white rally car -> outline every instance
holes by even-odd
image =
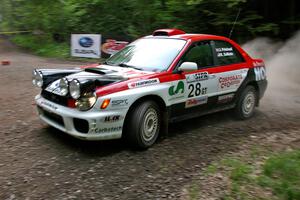
[[[246,119],[252,116],[255,108],[266,90],[267,84],[264,62],[260,59],[252,59],[238,44],[227,38],[213,35],[195,34],[188,34],[178,29],[163,29],[155,31],[152,35],[141,38],[130,44],[101,64],[86,66],[79,69],[37,69],[33,71],[33,84],[41,88],[41,93],[35,97],[39,115],[42,120],[52,126],[77,138],[88,140],[104,140],[125,137],[134,145],[141,148],[147,148],[154,144],[160,133],[167,131],[168,123],[173,122],[227,109],[233,109],[237,117],[241,119]]]

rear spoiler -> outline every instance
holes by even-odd
[[[264,63],[263,59],[253,59],[253,66],[256,67],[265,67],[265,63]]]

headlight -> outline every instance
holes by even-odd
[[[69,87],[70,95],[73,97],[71,98],[78,99],[80,97],[81,93],[80,88],[80,84],[78,80],[75,79],[71,81]]]
[[[96,95],[93,93],[86,93],[88,94],[84,94],[83,96],[76,100],[75,105],[78,110],[83,111],[90,110],[88,109],[92,108],[95,103],[97,99]]]
[[[68,93],[68,88],[69,90],[68,85],[68,80],[65,78],[61,78],[63,79],[60,79],[59,85],[60,89],[60,93],[62,96],[66,96]]]
[[[40,71],[34,70],[33,69],[32,76],[32,81],[33,85],[40,87],[44,86],[43,85],[43,75]]]

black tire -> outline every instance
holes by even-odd
[[[160,131],[161,123],[161,113],[157,104],[153,101],[146,101],[139,104],[135,107],[133,109],[129,115],[126,121],[126,139],[135,147],[141,149],[146,149],[150,147],[154,144],[158,137]]]
[[[251,118],[254,114],[255,108],[257,104],[257,93],[256,89],[252,86],[247,86],[243,91],[237,101],[237,104],[234,110],[235,116],[239,119],[243,120]]]

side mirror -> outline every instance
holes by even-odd
[[[197,64],[194,62],[184,62],[179,66],[178,71],[183,72],[189,72],[197,70],[198,68]]]

